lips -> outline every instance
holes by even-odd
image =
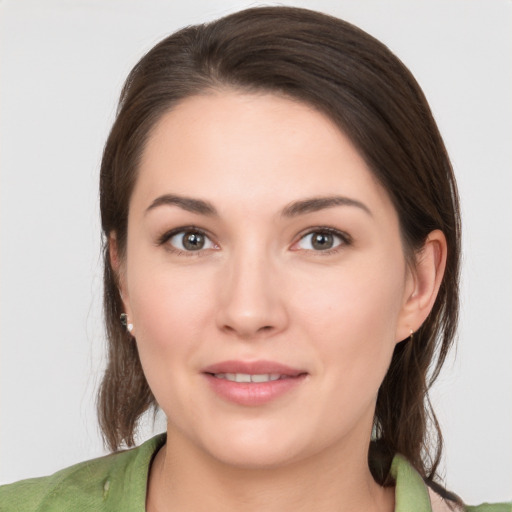
[[[203,372],[212,390],[223,399],[239,405],[251,406],[262,405],[290,392],[303,382],[307,375],[306,371],[271,361],[257,361],[253,362],[235,361],[224,361],[204,368]]]
[[[233,373],[217,373],[213,375],[220,379],[225,379],[234,382],[243,383],[241,382],[247,383],[254,382],[259,383],[273,381],[278,380],[281,378],[287,378],[278,374],[257,374]]]
[[[280,363],[269,361],[258,361],[248,362],[231,360],[217,363],[209,366],[203,369],[203,373],[218,374],[235,374],[258,375],[277,375],[285,377],[296,377],[307,372],[303,370],[294,368]]]

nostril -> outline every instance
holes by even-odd
[[[271,325],[266,325],[259,327],[253,328],[246,326],[241,325],[239,326],[235,326],[227,324],[222,325],[222,331],[227,334],[233,335],[234,334],[242,338],[247,339],[264,335],[272,333],[274,331],[275,327]]]

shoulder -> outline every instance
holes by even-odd
[[[64,510],[63,505],[69,506],[73,505],[78,507],[83,504],[92,507],[101,504],[101,488],[112,466],[122,458],[125,452],[121,454],[115,454],[75,465],[49,476],[24,480],[0,487],[0,512],[27,512],[43,510]]]
[[[486,503],[476,506],[467,506],[465,509],[466,512],[512,512],[512,502],[507,503],[493,503],[495,504]]]
[[[446,500],[441,496],[431,489],[428,489],[432,510],[432,512],[512,512],[512,503],[496,503],[492,504],[486,503],[476,506],[460,505],[451,501]]]
[[[455,501],[445,499],[433,489],[428,486],[420,475],[405,458],[400,455],[396,455],[393,460],[390,472],[395,484],[395,492],[396,512],[408,512],[412,510],[419,512],[512,512],[512,503],[502,503],[490,504],[486,503],[478,506],[471,506],[460,504]]]
[[[80,463],[60,471],[50,476],[24,480],[0,487],[0,512],[55,512],[68,510],[78,512],[93,510],[98,511],[110,509],[108,503],[115,500],[118,504],[126,500],[131,504],[124,510],[140,510],[136,506],[142,502],[142,512],[144,507],[148,470],[153,456],[166,440],[161,434],[136,448]]]

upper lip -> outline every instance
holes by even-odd
[[[229,360],[227,361],[219,362],[206,367],[202,370],[203,373],[218,374],[226,373],[255,375],[260,374],[277,374],[285,376],[294,377],[307,373],[303,370],[291,367],[287,365],[276,362],[263,360],[255,361],[247,361]]]

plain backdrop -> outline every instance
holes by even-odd
[[[0,0],[0,164],[1,168],[0,215],[1,222],[0,277],[0,483],[50,473],[75,462],[104,454],[93,405],[104,362],[104,337],[102,328],[100,239],[97,186],[102,147],[114,117],[116,102],[123,80],[136,61],[160,39],[184,25],[206,21],[258,2],[197,0]],[[345,18],[382,40],[409,66],[424,89],[452,157],[462,200],[464,231],[464,256],[461,323],[457,354],[449,360],[433,395],[446,443],[444,470],[447,485],[469,502],[512,499],[512,119],[512,2],[508,0],[367,0],[305,1],[279,3],[314,8]],[[165,425],[161,417],[154,428],[150,421],[140,430],[139,441],[148,437]]]

